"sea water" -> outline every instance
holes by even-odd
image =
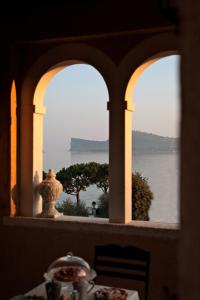
[[[153,192],[154,196],[149,214],[151,222],[152,221],[175,223],[179,222],[178,186],[179,175],[178,160],[179,158],[177,153],[159,154],[135,154],[133,157],[133,172],[137,171],[147,178],[152,192]],[[56,172],[64,167],[66,168],[73,164],[94,161],[100,163],[108,163],[108,152],[73,152],[60,150],[55,152],[44,152],[44,169],[45,171],[52,167]],[[92,201],[97,201],[98,198],[103,192],[94,185],[79,194],[81,199],[86,202],[87,206],[91,207]],[[58,200],[61,201],[69,197],[76,202],[75,196],[69,195],[63,192]]]

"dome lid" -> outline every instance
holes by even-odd
[[[66,256],[58,258],[53,262],[52,262],[48,268],[47,273],[44,274],[45,279],[50,280],[54,280],[64,282],[77,281],[83,278],[90,280],[94,279],[96,276],[96,272],[90,268],[89,264],[82,258],[77,256],[74,256],[72,252],[68,252]]]

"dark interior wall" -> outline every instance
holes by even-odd
[[[164,291],[167,287],[172,294],[176,291],[177,276],[176,272],[177,268],[177,258],[176,253],[177,241],[177,237],[173,237],[165,236],[165,231],[163,231],[163,236],[144,236],[139,234],[125,235],[115,233],[111,234],[102,228],[102,232],[97,231],[81,230],[79,226],[74,226],[73,231],[65,229],[35,228],[26,227],[0,226],[0,242],[1,246],[0,250],[1,288],[1,300],[7,300],[12,296],[28,291],[43,281],[43,274],[51,262],[57,258],[66,255],[67,251],[72,251],[75,255],[83,257],[92,265],[94,258],[94,251],[95,245],[115,243],[123,245],[132,245],[140,247],[151,252],[149,300],[156,300],[154,299],[164,300],[166,296]],[[138,289],[137,282],[110,280],[106,281],[107,284],[120,286],[132,289]]]
[[[25,3],[20,2],[1,4],[0,15],[0,27],[1,47],[0,51],[2,59],[0,70],[0,215],[9,215],[10,191],[10,95],[11,83],[16,73],[17,79],[20,83],[22,75],[26,73],[27,69],[42,52],[41,47],[45,53],[49,45],[44,43],[39,47],[32,44],[24,46],[23,41],[41,40],[48,39],[65,38],[122,31],[127,31],[152,28],[153,27],[162,28],[175,24],[160,10],[159,1],[139,1],[136,6],[133,1],[123,1],[123,7],[116,1],[84,1],[84,6],[82,1],[34,1]],[[117,243],[124,245],[135,245],[151,251],[150,288],[150,300],[159,299],[165,299],[163,287],[167,286],[172,293],[176,288],[177,276],[176,272],[177,266],[177,258],[176,254],[177,238],[146,236],[135,234],[129,236],[116,233],[112,234],[104,231],[93,233],[89,231],[80,232],[76,230],[40,228],[5,226],[0,225],[0,272],[1,300],[8,300],[11,296],[28,291],[43,281],[43,274],[49,265],[55,258],[65,255],[67,251],[72,250],[75,254],[83,257],[92,265],[94,257],[94,248],[96,244]],[[91,43],[106,53],[117,63],[133,45],[133,40],[116,37],[111,39],[97,40]],[[136,44],[140,42],[142,36],[135,35],[134,39]],[[130,283],[125,282],[123,287],[138,288]],[[16,54],[16,59],[12,57]]]
[[[10,61],[9,52],[9,47],[5,47],[0,49],[0,54],[3,58],[1,62],[0,73],[0,216],[3,215],[8,214],[10,209],[10,161],[10,126],[11,122],[10,109],[10,99],[11,85],[12,81],[10,76],[9,65],[9,59]]]
[[[181,129],[181,176],[180,180],[181,186],[180,194],[181,200],[181,210],[180,212],[182,227],[180,238],[179,252],[180,262],[179,268],[180,282],[180,295],[182,300],[190,299],[195,300],[200,299],[200,286],[199,282],[200,274],[200,220],[199,216],[200,206],[199,196],[200,176],[200,126],[200,59],[199,55],[200,51],[200,41],[199,37],[200,27],[200,1],[193,3],[188,0],[184,0],[182,14],[182,52],[181,75],[182,116]]]
[[[131,30],[141,28],[149,28],[158,26],[167,26],[173,24],[170,15],[163,4],[164,1],[153,0],[149,1],[145,0],[137,2],[129,0],[121,1],[108,0],[94,1],[90,0],[84,1],[78,0],[74,1],[34,1],[32,0],[28,2],[13,2],[9,1],[1,4],[0,17],[0,24],[5,25],[0,30],[6,39],[11,40],[25,40],[38,39],[67,36],[78,36],[96,34],[108,32],[113,32]]]

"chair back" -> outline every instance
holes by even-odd
[[[124,247],[117,245],[106,245],[102,246],[96,246],[95,251],[94,269],[97,271],[97,275],[130,279],[137,281],[142,281],[144,284],[144,288],[145,300],[147,300],[148,294],[149,269],[150,259],[150,253],[142,249],[132,246],[128,246]]]

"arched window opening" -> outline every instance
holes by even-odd
[[[100,74],[93,66],[79,63],[64,68],[57,73],[51,80],[47,86],[44,95],[44,101],[46,109],[46,113],[44,117],[43,154],[43,169],[46,173],[51,167],[58,175],[58,179],[62,180],[62,169],[65,168],[65,174],[69,171],[69,167],[78,164],[87,164],[94,162],[101,164],[108,164],[108,112],[106,109],[106,103],[108,100],[108,93],[106,85]],[[95,183],[91,183],[87,182],[81,182],[79,186],[75,184],[69,185],[61,195],[58,201],[57,208],[66,215],[71,215],[94,216],[98,211],[98,207],[100,203],[98,199],[103,193],[102,189],[97,187]],[[80,193],[77,191],[80,187]],[[89,166],[85,165],[86,169]]]
[[[135,84],[133,92],[134,106],[135,110],[133,114],[133,169],[134,173],[133,184],[133,193],[137,193],[137,200],[133,196],[133,219],[146,220],[170,223],[179,223],[178,185],[179,175],[178,165],[179,153],[178,147],[179,141],[179,83],[178,76],[179,56],[175,55],[171,55],[166,57],[150,61],[140,67],[143,72],[138,72],[137,83],[135,79]],[[153,198],[149,211],[148,207],[151,197],[150,193],[144,191],[145,187],[143,185],[145,179],[146,177],[149,187],[153,194]],[[137,174],[138,171],[141,174],[142,178]]]
[[[100,73],[104,80],[102,81],[108,89],[110,94],[111,85],[113,80],[111,74],[114,74],[114,65],[110,59],[99,50],[83,43],[79,44],[78,43],[72,44],[67,43],[54,48],[47,52],[36,61],[28,71],[23,82],[22,86],[20,104],[20,139],[19,168],[20,202],[20,209],[19,214],[28,217],[41,215],[42,207],[42,200],[37,190],[38,183],[42,181],[43,175],[43,125],[45,112],[44,99],[47,87],[54,76],[66,67],[70,67],[79,64],[91,66]],[[97,91],[93,98],[94,103],[98,103],[97,99],[99,92]],[[106,96],[104,107],[106,112],[106,103],[108,96]],[[77,122],[78,124],[83,118],[82,116]],[[83,117],[85,110],[85,106],[83,106]],[[103,122],[98,129],[103,128]],[[69,98],[67,103],[72,103]],[[90,128],[95,128],[93,123]],[[98,112],[98,104],[95,111]],[[90,111],[88,108],[88,115],[90,116]],[[87,77],[84,77],[85,81],[87,81]],[[67,152],[67,144],[66,149]]]

